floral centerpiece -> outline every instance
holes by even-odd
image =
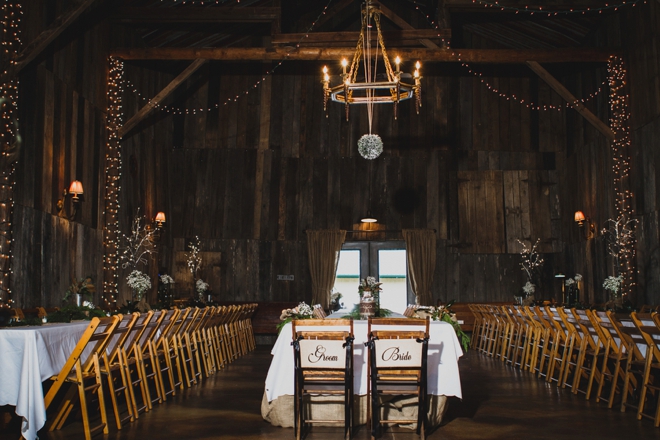
[[[340,292],[335,292],[331,294],[331,299],[330,297],[331,302],[330,307],[331,310],[336,311],[341,309],[343,305],[340,301],[343,296]]]
[[[566,304],[570,306],[575,304],[579,302],[579,283],[583,278],[581,274],[577,273],[573,278],[567,278],[564,282],[566,293]]]
[[[455,313],[451,309],[452,301],[446,305],[442,305],[437,307],[431,306],[418,306],[413,317],[420,318],[425,318],[430,316],[433,321],[441,321],[449,323],[453,328],[460,342],[464,352],[467,352],[470,342],[470,337],[462,331]]]
[[[208,291],[209,289],[209,283],[204,282],[202,279],[197,279],[195,285],[195,289],[198,295],[200,301],[204,302],[204,293]]]
[[[619,292],[621,285],[623,281],[623,275],[619,275],[615,277],[613,276],[608,276],[605,280],[603,284],[603,288],[607,291],[611,291],[612,300],[616,302],[619,297]]]
[[[313,310],[311,306],[307,304],[303,301],[304,302],[300,302],[298,306],[291,309],[283,309],[280,318],[281,322],[277,325],[277,329],[278,335],[284,326],[288,323],[295,319],[313,319]]]
[[[88,276],[88,277],[79,279],[79,280],[74,277],[72,279],[72,283],[67,291],[66,291],[62,301],[64,303],[68,302],[71,297],[76,297],[76,306],[80,306],[84,298],[91,299],[95,291],[95,286],[94,286],[92,277]]]
[[[171,306],[173,298],[172,289],[175,283],[174,278],[167,274],[159,274],[158,279],[159,280],[158,287],[158,303],[156,308],[160,309],[164,308],[168,308]]]
[[[132,289],[133,295],[133,300],[139,302],[141,301],[143,297],[145,292],[150,289],[152,285],[150,279],[147,275],[142,272],[138,270],[134,270],[126,277],[128,286]]]
[[[380,307],[379,297],[382,283],[376,281],[376,277],[368,276],[367,278],[360,280],[358,287],[358,291],[360,299],[359,308],[360,318],[365,319],[371,316],[375,316]]]

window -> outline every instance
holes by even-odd
[[[404,241],[389,241],[387,242],[352,242],[344,244],[340,253],[334,290],[341,293],[344,308],[350,310],[359,302],[358,285],[360,280],[373,275],[382,283],[382,290],[380,295],[381,307],[402,314],[408,303],[413,302],[407,275],[407,265],[405,245]]]

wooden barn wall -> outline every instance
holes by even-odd
[[[21,72],[19,96],[20,127],[23,135],[22,151],[16,169],[13,260],[12,298],[19,307],[58,306],[73,277],[81,278],[88,276],[100,281],[102,273],[102,244],[101,223],[103,208],[104,162],[106,136],[105,123],[107,79],[107,49],[110,45],[106,25],[96,26],[94,16],[102,12],[94,8],[77,25],[63,33],[38,59]],[[28,45],[60,14],[70,8],[70,1],[30,2],[24,9],[22,41]],[[74,178],[83,181],[84,190],[76,221],[72,222],[58,217],[56,203]],[[70,211],[70,199],[65,206]],[[99,302],[99,291],[94,301]]]
[[[660,175],[660,157],[657,152],[660,135],[660,72],[659,68],[660,6],[656,1],[638,7],[624,9],[620,15],[612,16],[592,37],[597,45],[604,47],[622,47],[628,75],[628,81],[631,139],[630,155],[631,159],[630,181],[634,194],[634,213],[637,220],[636,239],[637,287],[631,299],[635,304],[660,304],[660,256],[658,252],[660,245],[658,186]],[[559,173],[563,175],[561,192],[562,208],[565,212],[562,222],[566,246],[556,268],[571,276],[578,272],[586,276],[583,286],[588,301],[594,303],[604,302],[606,297],[601,284],[607,276],[615,274],[612,260],[607,251],[603,236],[586,241],[572,219],[572,213],[579,209],[592,218],[598,229],[606,228],[608,219],[614,219],[617,215],[614,204],[616,194],[613,183],[612,158],[609,143],[580,117],[574,114],[567,119],[567,129],[572,135],[568,137],[565,157],[558,161]],[[596,71],[573,72],[562,77],[568,88],[578,96],[586,96],[599,88],[608,73],[602,68]],[[604,121],[608,121],[607,87],[605,92],[588,106]]]
[[[629,70],[632,152],[632,167],[631,174],[635,199],[635,213],[639,221],[637,228],[637,261],[638,277],[637,304],[660,304],[660,201],[659,197],[660,173],[660,96],[660,3],[650,2],[642,8],[634,8],[622,15],[621,30],[621,38],[626,51],[626,62]]]
[[[218,256],[207,276],[213,278],[213,294],[222,301],[294,301],[311,299],[305,229],[350,228],[369,210],[391,231],[406,228],[434,228],[438,235],[438,266],[434,283],[434,297],[441,301],[511,301],[525,281],[519,266],[520,240],[529,243],[541,238],[541,249],[550,261],[562,249],[557,162],[565,143],[565,113],[534,112],[519,103],[501,98],[468,71],[456,65],[425,65],[423,105],[418,116],[411,102],[401,104],[396,122],[390,105],[376,107],[372,130],[383,138],[386,151],[377,159],[369,162],[358,155],[356,144],[359,137],[369,131],[365,108],[351,107],[350,122],[345,122],[343,106],[330,102],[326,118],[317,74],[321,67],[311,63],[285,63],[258,88],[251,88],[270,66],[251,63],[210,62],[182,85],[167,105],[172,109],[189,109],[181,115],[163,111],[123,140],[125,164],[122,191],[123,222],[139,207],[150,217],[163,208],[169,216],[159,256],[159,269],[184,277],[176,289],[184,297],[192,292],[192,277],[180,270],[188,243],[198,235],[204,252]],[[547,86],[519,68],[509,77],[506,70],[486,70],[490,82],[525,99],[558,106],[562,101]],[[131,66],[131,79],[142,96],[152,96],[159,88],[153,84],[158,67],[147,68]],[[541,282],[548,297],[554,293],[552,271],[546,271]],[[126,93],[127,119],[137,108],[138,94]],[[294,281],[276,281],[277,275],[294,275]],[[498,197],[482,204],[492,190]],[[492,231],[497,239],[480,240]]]
[[[351,228],[368,209],[389,229],[432,228],[438,232],[438,256],[433,291],[439,301],[509,301],[526,281],[519,266],[520,239],[529,243],[539,238],[546,262],[539,287],[544,298],[556,297],[560,289],[552,275],[557,272],[584,274],[584,298],[591,302],[603,302],[602,280],[613,272],[602,239],[585,240],[571,218],[578,208],[594,219],[599,229],[614,215],[611,157],[607,141],[573,111],[533,111],[488,89],[485,82],[504,93],[545,105],[563,105],[563,100],[523,67],[471,66],[483,73],[484,82],[456,64],[424,65],[424,104],[417,116],[410,102],[401,104],[398,120],[394,122],[391,106],[378,107],[372,125],[385,143],[385,153],[374,162],[360,158],[355,143],[369,128],[364,108],[351,108],[351,120],[346,123],[341,105],[332,103],[325,117],[319,82],[320,64],[286,62],[258,88],[251,88],[272,64],[210,62],[185,83],[167,104],[175,108],[204,109],[218,105],[218,110],[188,113],[155,112],[122,142],[124,163],[121,198],[121,224],[125,232],[138,207],[148,220],[162,209],[168,217],[157,258],[145,268],[155,279],[158,272],[178,273],[189,242],[198,235],[210,264],[199,274],[213,281],[213,293],[221,300],[295,301],[312,299],[304,230],[314,228]],[[13,299],[21,306],[57,305],[72,276],[101,276],[101,217],[103,210],[104,165],[108,30],[104,26],[82,27],[63,37],[21,75],[21,123],[26,137],[17,170]],[[632,176],[638,220],[638,303],[660,304],[658,185],[660,161],[656,146],[660,135],[660,81],[658,71],[659,3],[651,2],[614,16],[593,36],[602,47],[622,45],[629,70],[632,138]],[[144,97],[151,97],[185,67],[154,64],[127,64],[127,76]],[[607,74],[604,67],[588,65],[567,69],[548,67],[578,97],[597,91]],[[57,218],[56,202],[73,177],[82,179],[86,191],[76,223]],[[26,8],[24,41],[30,41],[53,20],[63,2],[46,2],[40,7]],[[606,91],[586,105],[605,122],[609,117]],[[144,101],[129,89],[125,94],[125,118],[134,114]],[[192,288],[184,275],[178,288],[184,295]],[[278,274],[294,275],[294,281],[276,281]],[[474,47],[483,47],[482,41],[466,41]],[[120,301],[128,296],[123,281]]]

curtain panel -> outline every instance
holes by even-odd
[[[312,304],[320,304],[324,309],[328,309],[330,301],[331,291],[333,287],[336,273],[340,250],[345,240],[346,230],[307,230],[308,248],[308,255],[312,284]]]
[[[411,279],[411,284],[416,297],[416,303],[422,305],[432,305],[433,300],[431,292],[431,287],[434,275],[436,263],[436,236],[435,231],[428,229],[408,230],[404,229],[402,232],[406,245],[408,265],[408,269]]]

